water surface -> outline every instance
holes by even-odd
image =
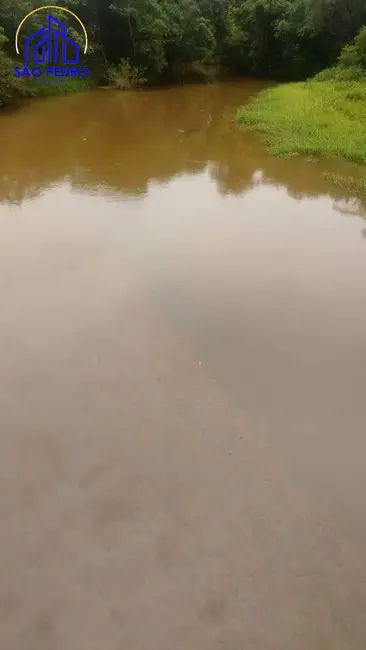
[[[345,163],[270,158],[259,135],[238,129],[233,119],[237,108],[266,84],[258,82],[232,82],[127,93],[101,91],[32,103],[0,118],[0,432],[1,507],[8,524],[0,546],[3,558],[0,611],[4,616],[2,645],[20,650],[57,648],[153,650],[227,648],[364,650],[366,646],[365,554],[366,360],[366,201],[326,182],[323,171],[347,173],[353,168]]]

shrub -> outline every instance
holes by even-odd
[[[339,58],[338,65],[341,68],[353,68],[351,67],[359,68],[366,73],[366,26],[362,28],[352,44],[345,47],[342,52]]]
[[[144,69],[132,66],[128,60],[121,59],[120,63],[117,65],[109,65],[107,71],[107,78],[109,85],[120,90],[127,90],[144,84],[147,80],[144,76]]]
[[[351,66],[353,67],[343,68],[339,67],[329,68],[319,73],[314,79],[314,81],[335,81],[344,82],[355,81],[359,81],[363,80],[365,76],[365,72],[360,68],[355,66]]]

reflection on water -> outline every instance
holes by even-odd
[[[296,158],[290,160],[270,158],[257,134],[240,130],[233,121],[237,107],[262,86],[258,82],[247,82],[124,93],[101,91],[31,103],[20,111],[0,118],[0,276],[2,357],[0,371],[0,419],[6,412],[6,432],[20,429],[16,408],[9,415],[5,389],[12,385],[16,395],[28,381],[43,409],[43,393],[51,386],[50,403],[58,399],[57,376],[66,377],[62,359],[72,353],[75,390],[71,395],[66,385],[60,390],[61,410],[77,420],[82,410],[73,394],[83,394],[85,381],[76,375],[86,362],[75,341],[80,329],[95,335],[96,354],[105,364],[106,377],[120,372],[124,362],[108,350],[119,346],[123,321],[114,317],[120,307],[123,281],[132,274],[148,304],[152,303],[178,341],[182,335],[225,391],[284,445],[298,474],[302,471],[317,494],[329,493],[331,502],[343,503],[354,522],[363,510],[365,439],[364,387],[366,383],[366,252],[362,217],[366,203],[325,181],[323,170],[348,174],[353,166],[337,162],[315,163]],[[100,399],[98,367],[87,373],[92,404]],[[39,407],[30,409],[27,418],[36,427],[43,412]],[[108,336],[98,338],[101,318],[108,322]],[[43,366],[38,379],[33,376],[37,366]],[[21,324],[27,323],[27,339]]]
[[[366,250],[360,201],[327,184],[321,171],[342,172],[342,164],[270,159],[256,134],[240,131],[232,121],[237,107],[261,85],[252,82],[118,94],[104,91],[32,103],[15,114],[0,117],[0,508],[2,527],[0,541],[0,650],[170,649],[362,650],[366,648],[365,592],[366,322]]]
[[[237,107],[260,89],[263,84],[251,81],[244,83],[234,83],[203,86],[177,87],[146,92],[118,93],[102,91],[32,103],[15,114],[3,116],[0,121],[0,139],[2,146],[0,165],[0,201],[16,204],[38,195],[44,190],[63,181],[68,181],[74,190],[106,196],[145,197],[152,182],[164,183],[178,175],[199,173],[207,169],[214,180],[221,195],[246,193],[250,188],[266,183],[286,187],[291,197],[318,196],[330,193],[335,201],[347,199],[344,190],[333,187],[322,176],[323,166],[302,160],[281,160],[268,157],[258,135],[241,131],[233,121]],[[326,170],[339,170],[341,164],[327,163]],[[357,200],[352,209],[358,213],[362,210],[361,201]]]

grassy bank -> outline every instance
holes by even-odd
[[[82,92],[97,87],[95,82],[92,78],[88,77],[87,78],[79,79],[72,78],[72,79],[65,78],[61,83],[39,83],[35,80],[29,80],[27,83],[27,87],[29,91],[29,96],[39,97],[43,97],[67,94],[77,92]]]
[[[366,81],[352,81],[348,82],[312,80],[308,82],[283,85],[264,91],[248,105],[241,108],[238,114],[238,120],[241,124],[264,133],[271,151],[274,155],[293,155],[297,154],[320,157],[340,157],[356,162],[366,164]]]

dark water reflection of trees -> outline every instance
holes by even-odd
[[[32,103],[14,114],[2,116],[0,122],[0,202],[18,204],[65,180],[77,191],[108,193],[123,196],[145,197],[149,183],[168,181],[177,175],[201,172],[207,167],[221,195],[245,193],[257,183],[262,182],[286,188],[289,195],[296,198],[329,195],[333,197],[340,210],[366,210],[366,201],[362,204],[360,199],[350,204],[350,196],[346,190],[331,185],[322,175],[323,167],[298,159],[276,159],[268,156],[257,134],[240,131],[233,121],[236,108],[247,96],[259,90],[259,82],[251,82],[245,87],[239,84],[167,89],[128,94],[100,91],[90,94]],[[329,162],[327,169],[334,170]]]

